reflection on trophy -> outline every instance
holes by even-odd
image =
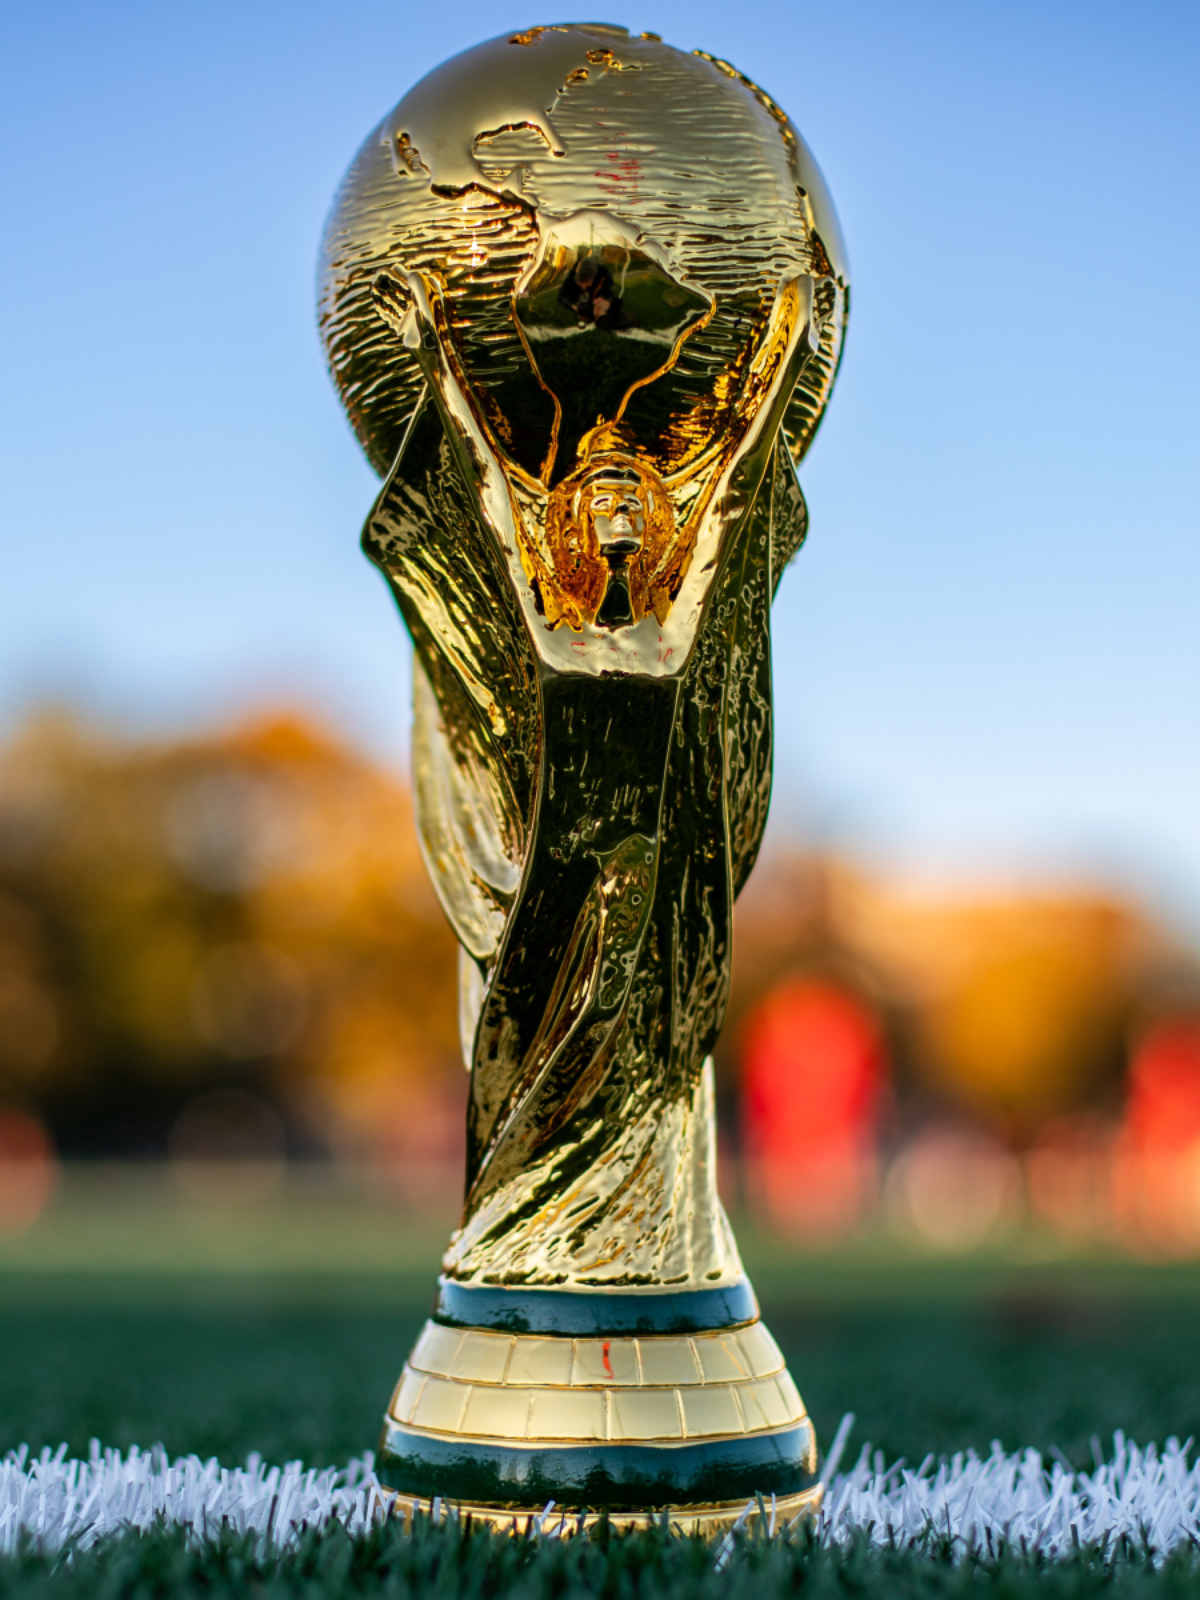
[[[435,1306],[388,1407],[378,1471],[404,1510],[441,1498],[497,1522],[555,1505],[575,1517],[641,1522],[668,1509],[677,1526],[710,1530],[731,1524],[757,1493],[787,1519],[820,1503],[815,1436],[793,1381],[762,1321],[717,1194],[711,1052],[727,1005],[733,902],[752,869],[766,820],[771,776],[770,599],[807,526],[796,470],[828,401],[841,350],[849,286],[836,216],[813,158],[782,110],[728,64],[605,24],[533,28],[468,50],[427,75],[365,141],[337,196],[324,241],[321,325],[341,398],[384,486],[367,520],[363,546],[388,577],[415,645],[413,767],[419,823],[430,872],[460,942],[461,1039],[471,1078],[465,1208],[444,1260]]]

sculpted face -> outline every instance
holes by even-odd
[[[551,576],[543,591],[548,603],[559,603],[561,618],[571,606],[568,626],[611,625],[599,616],[616,572],[626,573],[631,614],[620,623],[640,622],[649,614],[665,616],[678,583],[678,570],[682,552],[669,496],[661,481],[637,462],[626,456],[613,456],[590,463],[557,488],[550,497],[546,521],[546,544]]]
[[[591,518],[601,555],[633,555],[642,549],[645,542],[648,509],[647,501],[652,494],[645,486],[624,481],[602,480],[591,486],[587,510]]]

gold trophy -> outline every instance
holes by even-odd
[[[533,27],[469,49],[427,75],[365,141],[336,198],[323,243],[321,325],[335,381],[364,449],[386,482],[365,524],[363,548],[389,579],[415,647],[413,765],[416,808],[429,871],[460,942],[460,1029],[470,1083],[465,1209],[446,1253],[432,1316],[411,1352],[386,1414],[377,1470],[402,1514],[440,1499],[499,1525],[544,1510],[626,1526],[661,1518],[706,1533],[731,1525],[757,1495],[788,1519],[820,1505],[815,1433],[777,1347],[762,1322],[716,1190],[712,1052],[728,1002],[732,905],[752,868],[766,821],[771,781],[770,599],[808,521],[796,474],[833,388],[846,322],[849,281],[836,214],[815,161],[785,113],[728,63],[611,25]]]

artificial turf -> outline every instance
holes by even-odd
[[[338,1600],[342,1597],[394,1597],[398,1600],[673,1600],[724,1600],[752,1593],[756,1600],[787,1600],[792,1597],[899,1600],[955,1600],[975,1596],[1007,1600],[1083,1600],[1090,1596],[1155,1600],[1200,1594],[1200,1560],[1194,1550],[1179,1549],[1161,1563],[1134,1547],[1103,1551],[1082,1549],[1070,1559],[1053,1563],[1006,1547],[975,1559],[934,1540],[919,1548],[881,1548],[860,1537],[848,1548],[825,1547],[803,1533],[789,1541],[740,1538],[721,1564],[710,1544],[653,1529],[632,1535],[560,1540],[517,1539],[473,1528],[423,1523],[406,1532],[392,1524],[353,1539],[336,1526],[303,1535],[298,1546],[282,1553],[228,1532],[199,1546],[178,1529],[120,1536],[85,1552],[41,1553],[29,1548],[0,1563],[0,1600],[166,1600],[193,1596],[207,1600]]]

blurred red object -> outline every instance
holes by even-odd
[[[855,1227],[874,1198],[877,1182],[877,1126],[886,1069],[881,1033],[872,1011],[862,999],[827,980],[799,977],[779,984],[751,1013],[742,1032],[742,1097],[746,1187],[750,1202],[774,1227],[812,1239],[834,1238]]]
[[[1190,1015],[1163,1020],[1147,1031],[1134,1051],[1130,1067],[1127,1107],[1117,1141],[1114,1177],[1114,1206],[1118,1227],[1129,1243],[1171,1253],[1190,1254],[1200,1250],[1200,1017]]]
[[[35,1118],[13,1108],[0,1107],[0,1233],[19,1233],[30,1227],[41,1213],[53,1192],[57,1178],[57,1160],[46,1132]]]

